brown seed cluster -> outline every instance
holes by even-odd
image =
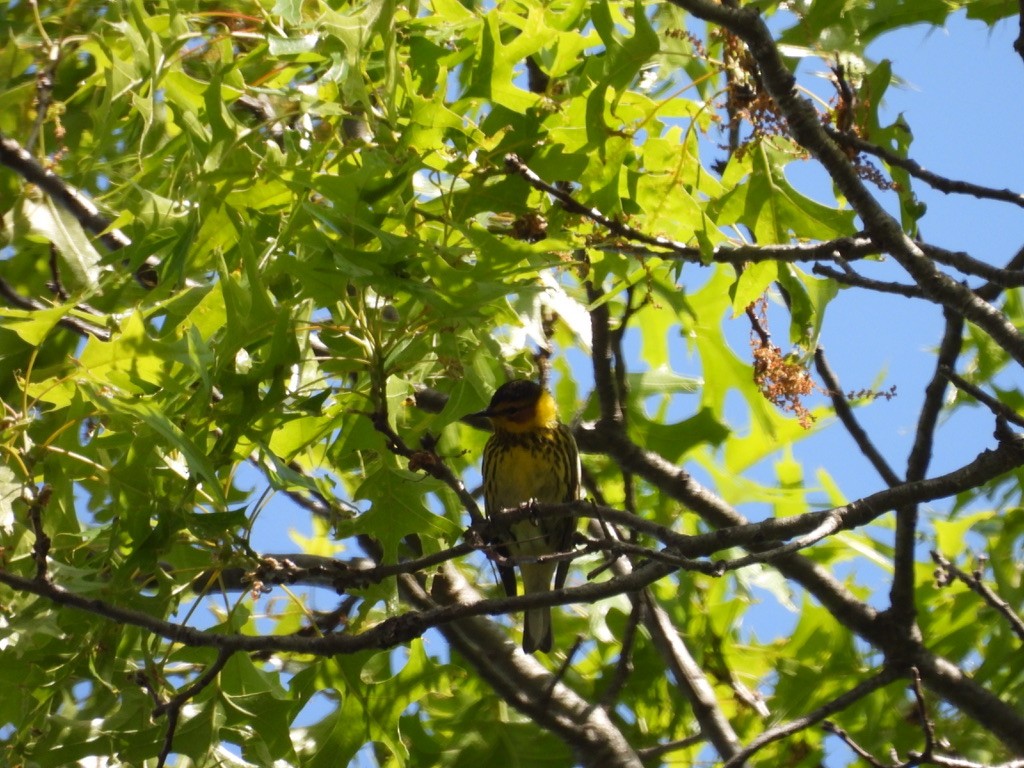
[[[780,349],[774,345],[763,345],[759,342],[752,342],[754,375],[754,381],[764,397],[781,409],[794,414],[805,429],[809,429],[816,417],[803,405],[801,398],[814,391],[815,385],[808,371],[801,365],[792,361],[782,354]]]
[[[751,321],[751,344],[753,359],[753,379],[763,396],[779,408],[796,416],[802,427],[809,429],[815,418],[802,402],[802,398],[812,393],[817,388],[807,369],[793,355],[783,355],[779,347],[771,343],[770,336],[767,330],[767,301],[763,296],[760,301],[750,305],[745,312]]]

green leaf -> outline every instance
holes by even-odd
[[[762,297],[779,276],[784,267],[775,262],[768,260],[747,265],[739,275],[736,281],[730,288],[730,294],[732,298],[733,317],[739,316],[745,312],[746,308]]]
[[[826,306],[838,293],[839,285],[830,278],[819,278],[809,275],[794,264],[780,265],[778,271],[779,281],[788,293],[791,313],[790,341],[810,353],[816,348],[819,335],[823,326]]]
[[[156,404],[142,400],[131,401],[125,398],[109,399],[109,406],[112,411],[131,417],[146,425],[157,437],[162,438],[171,449],[180,452],[192,477],[203,482],[203,492],[210,495],[217,509],[227,505],[216,471],[203,450],[180,429]]]
[[[0,308],[0,317],[4,318],[4,327],[14,332],[27,343],[33,346],[39,346],[50,333],[69,312],[70,307],[66,305],[57,305],[52,307],[36,310],[21,310],[5,308]]]
[[[385,465],[371,472],[352,494],[356,500],[363,499],[371,502],[370,510],[362,514],[351,523],[352,529],[375,537],[384,548],[386,562],[396,562],[400,542],[407,534],[423,534],[450,544],[461,535],[461,530],[449,520],[431,511],[424,502],[423,495],[428,489],[438,490],[438,482],[422,475]]]
[[[298,24],[302,19],[301,8],[302,10],[302,4],[301,0],[275,0],[272,12],[277,15],[281,16],[284,21],[289,24]]]
[[[0,465],[0,532],[10,535],[14,532],[15,518],[14,504],[22,497],[23,483],[19,482],[13,471],[8,466]]]
[[[139,313],[131,313],[123,322],[119,333],[114,334],[108,342],[94,337],[89,339],[79,358],[80,369],[90,379],[100,385],[111,384],[131,393],[153,392],[171,383],[176,359],[185,356],[185,345],[180,342],[154,339],[147,331],[144,320]]]
[[[783,172],[783,154],[769,147],[766,142],[760,142],[748,152],[749,161],[732,161],[723,181],[726,185],[738,175],[746,172],[750,174],[745,182],[739,183],[720,200],[718,210],[718,225],[740,223],[750,228],[760,244],[787,243],[793,238],[826,240],[851,235],[855,232],[853,212],[825,206],[801,194],[788,183]]]
[[[69,211],[57,205],[51,198],[47,197],[40,201],[25,197],[14,211],[14,221],[8,223],[18,229],[26,228],[31,236],[36,236],[52,244],[58,256],[61,268],[61,279],[71,289],[77,291],[94,291],[98,288],[100,279],[106,268],[102,266],[102,258],[80,223]]]
[[[617,20],[613,18],[612,5],[605,0],[601,0],[591,5],[591,19],[607,50],[602,60],[603,77],[587,98],[586,113],[586,124],[588,143],[593,146],[603,155],[608,134],[619,127],[610,124],[606,118],[608,90],[614,91],[610,111],[614,114],[614,105],[620,95],[632,82],[641,69],[659,49],[658,37],[648,23],[643,4],[638,0],[634,3],[632,18],[634,24],[633,35],[624,39],[620,35]]]

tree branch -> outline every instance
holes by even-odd
[[[953,267],[966,275],[978,276],[1002,288],[1012,288],[1024,285],[1024,272],[1019,269],[996,267],[977,259],[962,251],[952,251],[933,245],[925,243],[920,243],[922,249],[925,254],[940,263]]]
[[[620,730],[616,728],[603,708],[593,706],[566,686],[556,681],[536,659],[519,651],[506,634],[491,623],[474,616],[444,625],[441,630],[452,647],[464,657],[504,700],[535,722],[556,734],[574,749],[584,765],[596,768],[610,767],[640,768],[643,764]],[[455,569],[446,568],[436,576],[429,596],[412,576],[402,576],[402,588],[413,604],[426,613],[444,610],[448,607],[479,605],[481,598]]]
[[[884,687],[902,676],[900,672],[887,666],[881,671],[830,701],[799,718],[774,726],[757,737],[723,764],[722,768],[740,768],[751,757],[766,746],[810,727],[830,716],[842,711],[866,696]]]
[[[164,766],[172,750],[174,736],[183,705],[213,682],[230,659],[234,652],[227,649],[219,649],[216,660],[204,672],[201,676],[188,687],[154,709],[152,717],[158,717],[166,713],[168,720],[166,734],[162,749],[158,756],[158,768]]]
[[[387,438],[389,450],[409,460],[409,467],[411,471],[422,470],[447,485],[456,495],[474,523],[481,523],[484,519],[475,500],[465,487],[460,478],[455,475],[440,456],[430,447],[425,447],[419,450],[412,450],[390,425],[386,412],[369,414],[375,428]]]
[[[697,248],[669,238],[650,235],[606,215],[599,210],[579,203],[565,190],[544,181],[515,154],[505,156],[506,167],[509,172],[519,174],[532,187],[553,197],[568,211],[588,218],[623,240],[642,244],[658,250],[633,251],[634,255],[678,259],[700,264],[707,263],[707,254]],[[711,262],[738,264],[770,260],[787,262],[848,259],[854,259],[877,254],[879,250],[872,240],[862,237],[847,237],[821,243],[759,246],[750,245],[718,246],[712,251]],[[632,251],[619,245],[614,245],[613,250]]]
[[[830,137],[838,143],[864,153],[878,157],[891,166],[902,168],[912,176],[924,182],[933,188],[945,194],[957,193],[970,195],[980,199],[987,199],[1010,203],[1024,208],[1024,195],[1008,189],[996,189],[960,180],[951,179],[927,170],[914,160],[901,157],[886,148],[872,143],[850,133],[840,131],[826,124],[822,127]]]
[[[912,277],[929,299],[963,315],[984,330],[1018,362],[1024,365],[1024,336],[1004,314],[949,276],[939,270],[865,186],[846,153],[830,138],[811,102],[797,93],[794,76],[785,65],[769,30],[756,10],[747,7],[734,8],[708,0],[671,0],[675,4],[703,20],[721,25],[743,40],[757,63],[765,89],[779,107],[795,140],[816,157],[862,220],[871,239],[882,249],[890,254]]]
[[[895,635],[887,621],[853,595],[825,569],[801,556],[789,554],[773,563],[780,572],[801,584],[842,624],[888,655],[912,660],[928,686],[987,727],[1005,743],[1024,750],[1024,719],[1015,708],[1002,701],[969,678],[953,664],[928,652],[916,638]],[[663,492],[679,500],[718,528],[740,526],[747,521],[724,502],[694,480],[689,474],[649,451],[644,451],[612,428],[577,430],[577,441],[586,450],[604,450],[615,460],[623,463]],[[949,483],[956,483],[955,476],[964,469],[969,474],[992,461],[999,465],[993,477],[1021,465],[1024,455],[1019,437],[991,451],[986,451],[967,467],[945,476],[934,486],[931,480],[902,485],[882,492],[887,504],[918,503],[926,499],[904,496],[912,487],[915,495],[928,487],[935,491]],[[863,515],[872,516],[871,505],[882,499],[878,495],[855,502]]]
[[[1017,614],[1009,604],[987,586],[981,578],[981,569],[976,570],[973,574],[967,574],[937,551],[931,550],[931,557],[943,574],[942,585],[956,578],[982,597],[985,602],[1004,616],[1013,632],[1024,642],[1024,618]]]
[[[5,165],[39,188],[77,220],[85,230],[93,234],[109,251],[116,251],[131,245],[131,239],[119,229],[111,227],[112,221],[100,212],[98,208],[88,197],[68,184],[52,171],[44,167],[26,150],[14,140],[0,134],[0,164]],[[136,270],[135,277],[143,287],[150,288],[155,286],[157,281],[156,268],[159,262],[151,256]]]
[[[473,616],[494,615],[535,607],[559,605],[578,601],[589,602],[642,589],[675,570],[673,566],[653,561],[608,581],[548,592],[448,606],[391,617],[358,634],[335,634],[320,637],[225,635],[178,625],[136,611],[72,593],[52,583],[26,578],[0,569],[0,582],[20,591],[41,596],[54,602],[145,629],[178,644],[241,651],[294,651],[322,655],[349,653],[370,648],[390,648],[419,636],[428,629]],[[875,612],[849,595],[832,576],[811,562],[787,553],[775,562],[780,571],[803,584],[840,620],[888,655],[897,651],[912,659],[931,688],[968,711],[1009,744],[1024,747],[1024,717],[966,677],[955,666],[932,655],[918,643],[893,637],[889,626],[876,620]],[[984,453],[961,469],[946,475],[884,490],[827,514],[841,514],[844,526],[859,524],[880,514],[879,510],[932,499],[975,486],[1024,463],[1024,450],[1018,437]],[[686,497],[702,505],[706,513],[721,504],[703,494],[673,468],[674,478],[661,476],[663,461],[634,448],[624,458],[641,475],[665,482],[667,492],[679,492],[678,484],[682,482]],[[718,547],[734,538],[738,541],[754,532],[759,535],[748,544],[777,540],[778,530],[800,530],[788,518],[703,535],[678,539],[684,549],[691,546]],[[821,513],[811,513],[802,517],[801,525],[817,525],[822,522]],[[545,514],[544,505],[538,505],[533,514]]]
[[[1024,0],[1018,0],[1018,14],[1019,34],[1012,46],[1024,62]]]
[[[588,300],[593,307],[590,311],[592,339],[592,367],[594,375],[594,388],[600,407],[600,421],[615,424],[621,424],[623,416],[621,405],[616,392],[611,343],[610,317],[607,300],[601,288],[588,281],[586,285]]]
[[[107,329],[84,320],[68,315],[62,315],[57,321],[58,325],[69,329],[82,336],[93,336],[102,341],[109,341],[112,336],[111,332]],[[39,300],[25,297],[19,293],[4,279],[0,277],[0,294],[11,306],[21,309],[32,311],[51,309],[52,307]]]
[[[713,745],[724,760],[735,753],[739,746],[739,739],[719,705],[713,688],[703,671],[698,665],[664,610],[648,589],[628,594],[635,610],[639,609],[644,625],[650,634],[653,644],[678,687],[689,703],[700,727],[702,736]],[[634,573],[634,565],[630,560],[616,559],[611,566],[619,579]],[[602,512],[591,524],[591,529],[599,529],[606,519]]]
[[[951,367],[947,367],[939,371],[956,387],[977,400],[988,408],[994,415],[1018,426],[1024,427],[1024,418],[1013,409],[961,377],[953,371]]]
[[[914,443],[908,458],[906,481],[913,482],[924,478],[930,461],[935,431],[948,382],[942,371],[954,365],[962,347],[963,321],[961,316],[947,310],[945,314],[945,329],[938,353],[935,371],[925,390],[925,396],[919,414]],[[909,632],[916,620],[915,589],[916,558],[915,554],[918,520],[918,504],[909,504],[899,508],[896,513],[893,577],[890,590],[890,608],[892,617],[898,626]]]
[[[881,281],[865,277],[847,267],[841,271],[822,264],[815,264],[812,271],[816,274],[831,278],[844,285],[862,288],[878,292],[919,299],[924,297],[923,291],[915,285],[908,285],[892,282]]]
[[[836,414],[862,453],[868,460],[888,486],[893,487],[901,482],[899,477],[891,467],[857,420],[847,399],[844,395],[838,378],[829,365],[822,347],[815,349],[815,367],[826,388]]]

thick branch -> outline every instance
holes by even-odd
[[[0,135],[0,164],[5,165],[39,188],[59,205],[75,217],[85,230],[95,235],[108,250],[115,251],[131,245],[131,239],[119,229],[111,227],[111,220],[100,212],[88,197],[70,185],[50,170],[44,167],[25,149],[12,139]],[[151,255],[136,271],[135,278],[143,287],[152,288],[157,284],[157,259]]]
[[[943,372],[953,366],[962,349],[963,320],[960,315],[946,310],[945,330],[938,354],[935,371],[926,388],[915,434],[915,440],[908,459],[906,477],[911,483],[925,477],[930,461],[935,431],[948,382]],[[895,621],[902,626],[909,627],[916,621],[915,588],[916,559],[915,554],[918,520],[918,504],[910,504],[897,509],[894,554],[894,570],[890,593],[891,612]]]
[[[686,695],[693,709],[694,717],[700,725],[702,734],[712,743],[722,759],[728,759],[739,750],[739,740],[727,717],[720,707],[713,688],[665,612],[659,608],[649,593],[644,592],[642,599],[646,601],[650,618],[646,624],[652,635],[652,640],[662,657],[670,662],[668,667],[676,681]]]
[[[73,215],[86,230],[97,236],[108,249],[113,251],[129,246],[132,242],[124,233],[117,229],[109,229],[111,220],[104,216],[88,197],[72,187],[50,170],[43,167],[31,154],[12,139],[0,135],[0,163],[12,169],[27,181],[38,187],[62,207]]]
[[[592,602],[612,596],[640,590],[675,570],[673,565],[651,562],[636,568],[632,573],[603,582],[549,592],[433,608],[389,618],[358,634],[334,634],[320,637],[224,635],[170,623],[143,613],[75,594],[59,586],[0,570],[0,581],[17,590],[45,597],[54,602],[145,629],[174,642],[194,646],[246,651],[295,651],[323,655],[349,653],[370,648],[389,648],[420,636],[428,629],[470,617],[503,614],[515,610],[575,602]],[[858,632],[888,656],[896,651],[913,660],[928,685],[994,730],[1006,743],[1024,748],[1024,720],[1017,711],[965,677],[954,665],[933,656],[909,638],[892,636],[891,625],[878,621],[875,612],[854,598],[826,570],[796,555],[786,554],[775,562],[780,571],[807,587],[842,623]],[[975,461],[954,473],[882,491],[845,507],[843,522],[846,526],[877,517],[880,509],[937,498],[976,485],[1024,463],[1024,448],[1014,439],[980,455]],[[631,445],[629,452],[612,442],[612,453],[622,452],[626,463],[642,475],[699,505],[707,515],[741,523],[743,519],[694,483],[690,477],[660,459]],[[745,526],[694,537],[681,537],[681,541],[713,547],[754,527]],[[776,540],[771,527],[789,527],[788,520],[761,522],[760,542]],[[821,517],[807,515],[804,524],[821,524]]]
[[[464,657],[503,699],[538,724],[556,734],[572,747],[584,766],[641,768],[641,762],[623,734],[611,721],[603,708],[593,706],[557,680],[534,658],[519,651],[504,632],[491,623],[475,616],[447,624],[440,629],[452,647]],[[480,603],[480,596],[455,569],[447,568],[434,579],[430,596],[413,577],[402,577],[403,590],[411,602],[424,612],[437,611],[444,605],[472,605]]]
[[[700,727],[702,736],[712,744],[723,759],[727,759],[739,749],[739,739],[725,714],[720,708],[713,688],[703,671],[695,660],[665,611],[653,597],[648,589],[629,595],[635,609],[639,607],[646,628],[651,636],[651,640],[679,688],[689,703]],[[618,558],[612,564],[613,571],[620,577],[633,572],[635,563],[624,558]],[[611,522],[602,513],[590,524],[590,531],[597,535]]]

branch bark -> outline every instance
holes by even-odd
[[[505,632],[479,617],[469,617],[446,625],[440,629],[452,647],[465,658],[505,701],[545,728],[556,734],[574,749],[581,764],[598,768],[642,768],[640,758],[622,733],[613,723],[603,708],[592,705],[556,679],[532,656],[521,653]],[[446,605],[471,606],[480,602],[480,596],[453,567],[445,567],[435,579],[429,596],[415,577],[403,576],[400,583],[409,600],[422,611],[435,611]]]

